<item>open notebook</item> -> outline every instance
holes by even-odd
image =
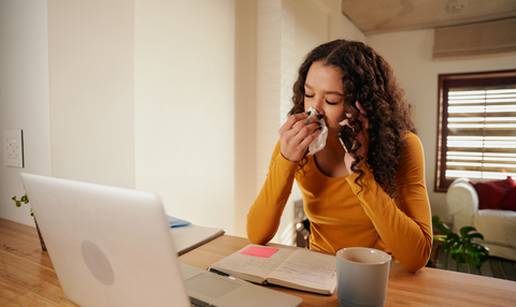
[[[274,246],[264,246],[251,244],[238,251],[209,266],[209,270],[223,273],[255,283],[276,285],[316,293],[330,295],[335,291],[336,285],[336,270],[335,257],[299,248],[290,248]]]

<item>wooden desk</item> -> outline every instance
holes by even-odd
[[[5,220],[0,218],[0,306],[76,306],[65,298],[49,259],[48,254],[41,251],[38,238],[34,228]],[[516,282],[436,269],[424,268],[414,274],[404,272],[396,263],[391,272],[386,306],[516,306]],[[203,268],[246,245],[248,241],[242,238],[227,236],[223,236],[196,249],[180,257],[180,261]],[[303,306],[338,306],[336,296],[325,296],[286,289],[277,287],[270,288],[300,296],[304,301]]]
[[[404,271],[398,263],[394,263],[391,269],[389,280],[386,306],[516,306],[516,282],[488,277],[430,268],[423,268],[414,274]],[[229,236],[222,236],[180,257],[181,262],[203,268],[236,251],[249,243],[246,239]],[[299,296],[304,300],[303,306],[338,306],[337,296],[326,296],[269,286],[273,289]]]

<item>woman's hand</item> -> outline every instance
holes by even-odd
[[[286,122],[279,130],[280,140],[280,150],[283,157],[292,162],[299,162],[305,155],[310,144],[318,137],[321,132],[320,125],[315,117],[310,117],[310,119],[306,113],[292,114]]]
[[[359,120],[362,126],[362,130],[357,137],[358,141],[360,142],[361,146],[357,152],[357,154],[364,158],[363,162],[367,158],[368,148],[368,127],[369,129],[368,119],[365,111],[359,102],[357,101],[355,105],[359,111]],[[355,158],[348,152],[345,147],[346,152],[344,158],[344,162],[347,170],[350,175],[353,172],[351,168],[352,164],[355,162]],[[349,127],[349,122],[347,118],[339,123],[341,126],[348,125]]]

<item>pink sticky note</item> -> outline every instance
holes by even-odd
[[[250,246],[239,252],[241,253],[241,254],[258,257],[264,258],[268,258],[270,257],[278,251],[278,248],[270,247],[266,247]]]

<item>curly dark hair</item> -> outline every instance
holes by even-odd
[[[361,132],[363,127],[358,119],[359,114],[354,109],[355,102],[359,101],[366,113],[369,123],[368,133],[369,145],[367,157],[361,157],[357,150],[363,145],[356,141],[350,152],[356,160],[350,168],[359,175],[355,182],[361,186],[363,185],[359,182],[365,173],[357,167],[364,158],[372,172],[377,183],[392,197],[397,196],[396,173],[399,167],[399,160],[403,135],[408,131],[416,132],[414,125],[410,118],[409,106],[404,99],[404,94],[398,84],[388,63],[370,47],[361,42],[342,40],[335,40],[316,47],[307,55],[298,72],[298,77],[293,87],[293,101],[294,105],[288,115],[304,112],[304,87],[308,71],[313,62],[321,61],[327,65],[338,67],[342,72],[342,82],[344,90],[344,100],[345,108],[352,116],[349,121],[355,137]]]

